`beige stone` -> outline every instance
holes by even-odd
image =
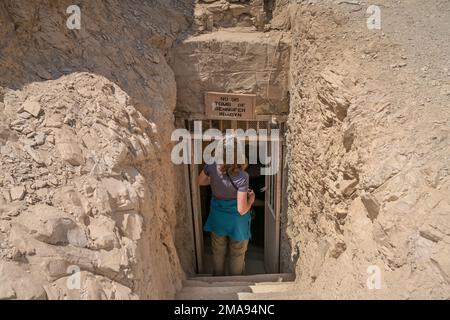
[[[204,91],[256,93],[258,114],[290,112],[286,137],[286,188],[283,195],[280,235],[282,272],[295,272],[296,280],[293,284],[258,285],[246,294],[230,286],[212,287],[209,278],[201,289],[184,288],[181,297],[224,298],[224,292],[233,292],[233,298],[272,299],[280,298],[353,299],[446,299],[450,296],[448,251],[450,240],[448,97],[445,79],[448,74],[448,18],[441,6],[429,1],[412,0],[407,4],[383,0],[378,3],[396,17],[380,30],[370,30],[357,17],[360,5],[334,1],[233,1],[166,1],[141,2],[109,0],[107,10],[100,10],[96,1],[85,2],[81,34],[53,27],[60,24],[62,1],[55,0],[52,7],[26,0],[0,7],[0,21],[8,21],[0,31],[2,42],[0,102],[0,209],[0,298],[31,299],[141,299],[173,298],[186,274],[195,273],[191,210],[187,210],[182,169],[171,165],[170,156],[174,109],[202,115]],[[370,267],[380,267],[383,287],[374,291],[367,288]],[[81,289],[69,289],[71,265],[81,270]],[[30,193],[21,200],[11,201],[9,190],[20,184]],[[75,36],[90,40],[81,49],[72,45]],[[47,180],[46,193],[32,187],[42,186]],[[40,101],[25,108],[30,101]]]
[[[178,95],[177,111],[196,113],[204,113],[204,93],[209,91],[216,92],[241,93],[251,93],[257,95],[256,104],[256,114],[279,113],[285,113],[289,111],[288,82],[290,51],[290,39],[282,33],[241,33],[222,31],[213,33],[188,38],[175,49],[172,63],[177,81]]]
[[[95,249],[102,249],[109,250],[113,248],[118,246],[118,242],[117,238],[115,234],[115,221],[104,216],[95,219],[91,219],[88,227],[89,231],[90,238],[94,239]]]
[[[39,205],[33,207],[31,210],[21,215],[18,221],[23,225],[28,228],[35,238],[44,242],[55,245],[59,245],[70,244],[79,247],[85,247],[87,243],[86,235],[82,229],[66,214],[53,207],[45,205]]]
[[[26,191],[25,187],[23,186],[18,186],[10,189],[10,196],[12,200],[12,201],[21,200],[25,197]]]
[[[65,129],[56,131],[55,140],[55,144],[61,158],[68,163],[74,166],[78,166],[84,164],[84,158],[82,149],[78,143],[76,135],[70,130]]]
[[[262,31],[263,30],[266,16],[265,14],[263,1],[257,0],[246,1],[232,0],[209,0],[207,1],[197,1],[195,8],[194,17],[195,23],[193,27],[194,31],[199,32],[210,31],[221,28],[228,28],[243,27],[255,29]]]
[[[130,289],[118,283],[106,278],[99,276],[97,276],[89,272],[82,271],[76,275],[80,277],[78,278],[64,277],[44,287],[50,300],[107,300],[125,300],[136,299],[136,296],[132,293]],[[79,278],[80,289],[77,288]],[[69,289],[67,283],[68,284],[72,284]]]
[[[61,3],[57,0],[54,7],[48,5],[33,25],[40,30],[40,39],[25,18],[33,15],[39,7],[30,2],[0,9],[0,20],[19,26],[21,37],[13,37],[8,26],[0,29],[3,57],[7,63],[0,64],[2,79],[0,86],[0,212],[1,219],[0,283],[0,298],[33,299],[90,299],[169,298],[174,296],[183,276],[180,260],[174,248],[176,229],[180,229],[181,239],[190,237],[183,222],[185,213],[175,194],[182,194],[181,184],[176,184],[177,174],[170,161],[170,134],[174,128],[172,112],[176,102],[176,86],[172,71],[165,59],[179,33],[191,24],[192,10],[187,3],[172,0],[138,5],[113,0],[110,7],[112,15],[124,17],[119,24],[113,22],[115,32],[111,32],[111,19],[92,2],[86,8],[86,21],[96,21],[96,28],[87,28],[86,36],[92,40],[82,51],[70,49],[71,35],[62,29],[51,30]],[[127,238],[112,218],[116,214],[131,210],[141,216],[148,216],[155,221],[151,229],[145,229],[134,216],[126,219],[126,232],[137,241]],[[80,290],[67,290],[68,270],[69,266],[77,266],[88,275]],[[9,190],[22,184],[29,193],[22,201],[10,201]],[[6,270],[1,266],[13,258],[21,262]],[[116,180],[108,190],[101,181],[108,178]],[[153,238],[164,233],[164,244]],[[104,45],[105,41],[122,45],[110,47]],[[158,196],[152,197],[154,186],[158,186]],[[158,251],[164,255],[161,259],[154,259]],[[185,253],[186,266],[192,258]],[[190,247],[190,240],[180,246]],[[97,37],[102,29],[105,36]],[[106,53],[112,60],[105,60]],[[143,14],[147,20],[142,24]]]
[[[378,216],[380,209],[380,205],[376,198],[371,194],[369,193],[362,193],[360,197],[361,197],[361,200],[365,207],[368,213],[369,218],[373,221]]]
[[[356,179],[350,180],[346,180],[344,179],[339,182],[339,189],[342,194],[347,197],[351,195],[356,189],[356,184],[357,186],[358,182]]]
[[[124,211],[136,209],[137,211],[139,208],[139,200],[137,195],[128,183],[119,180],[114,178],[106,178],[102,180],[102,182],[112,200],[111,207],[119,211]]]
[[[0,292],[4,299],[10,299],[37,300],[42,300],[47,298],[46,293],[43,287],[45,281],[44,277],[35,270],[29,271],[22,264],[15,262],[0,261]]]
[[[133,240],[138,240],[142,237],[141,236],[143,225],[143,218],[139,213],[130,211],[123,214],[123,219],[121,223],[121,228],[125,235],[129,238]]]
[[[0,286],[0,300],[8,300],[16,298],[16,294],[14,290],[11,285],[11,284],[8,283],[7,285]]]
[[[23,110],[24,110],[35,117],[35,118],[38,117],[39,114],[41,110],[41,106],[39,102],[38,101],[34,101],[28,98],[22,106]]]
[[[25,144],[24,149],[33,160],[37,163],[41,165],[46,164],[46,162],[49,160],[44,158],[44,153],[42,153],[33,149],[30,145],[26,145]]]

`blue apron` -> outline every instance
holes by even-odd
[[[227,200],[223,200],[212,197],[209,215],[203,229],[208,232],[213,232],[219,236],[227,236],[236,241],[247,240],[251,239],[251,234],[250,230],[251,224],[251,216],[250,211],[241,216],[237,210],[237,199]]]

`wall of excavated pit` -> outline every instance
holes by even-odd
[[[420,299],[447,299],[450,293],[449,265],[450,204],[448,200],[450,185],[448,162],[449,143],[437,124],[440,119],[448,119],[448,110],[443,102],[431,102],[420,109],[416,103],[435,89],[424,83],[411,84],[412,80],[421,77],[412,70],[419,70],[428,58],[429,48],[410,47],[398,35],[397,28],[402,22],[377,32],[366,29],[364,11],[352,12],[353,6],[334,6],[329,2],[322,1],[309,5],[294,5],[290,7],[292,31],[291,102],[287,136],[289,176],[287,195],[288,211],[282,218],[282,271],[296,271],[299,296],[303,293],[311,299],[365,299],[369,298]],[[412,58],[419,51],[426,52],[419,61],[408,59],[409,70],[394,72],[385,66],[391,61],[399,61],[399,51]],[[381,286],[371,290],[368,284],[376,271]],[[415,14],[415,7],[411,7],[407,17]],[[433,5],[423,10],[436,11]],[[430,28],[437,29],[432,21]]]
[[[286,114],[289,110],[289,74],[290,52],[290,37],[283,32],[274,31],[265,33],[255,32],[234,32],[223,30],[215,32],[182,39],[178,42],[172,52],[169,63],[174,71],[177,84],[177,111],[193,114],[204,114],[204,93],[209,91],[237,93],[249,93],[256,94],[256,114]]]
[[[268,17],[264,3],[264,0],[197,0],[194,15],[194,22],[192,31],[201,33],[210,32],[219,28],[242,27],[252,28],[260,31],[264,29]]]
[[[289,110],[289,72],[291,40],[288,33],[283,32],[289,27],[286,16],[287,2],[280,3],[270,0],[199,0],[195,2],[194,22],[190,29],[179,36],[169,58],[169,63],[174,71],[177,84],[177,112],[200,115],[204,113],[204,94],[208,91],[256,94],[256,113],[260,115],[267,114],[287,114]]]
[[[163,57],[180,31],[189,26],[193,8],[188,2],[169,1],[147,4],[118,1],[100,2],[86,2],[81,5],[82,23],[80,30],[68,30],[66,26],[66,8],[73,3],[60,0],[47,5],[28,2],[2,1],[0,8],[2,27],[0,31],[0,167],[0,299],[96,299],[172,298],[186,272],[193,271],[191,216],[185,216],[184,191],[180,183],[182,173],[172,166],[170,159],[173,112],[176,102],[175,76]],[[81,289],[72,291],[65,285],[73,270],[70,265],[81,269]]]

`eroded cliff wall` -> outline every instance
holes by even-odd
[[[289,156],[288,212],[283,219],[282,259],[285,270],[296,270],[299,292],[317,298],[430,298],[445,299],[450,296],[450,202],[449,156],[450,152],[449,73],[448,46],[450,8],[447,1],[426,2],[420,1],[397,2],[379,1],[381,12],[381,30],[368,30],[366,5],[358,2],[299,1],[290,8],[293,45],[292,54],[291,110],[288,136]],[[378,278],[382,286],[377,290]]]
[[[172,298],[183,277],[182,265],[188,272],[193,265],[190,217],[185,216],[183,191],[180,172],[173,167],[170,160],[170,134],[173,128],[173,112],[176,101],[176,87],[173,74],[165,60],[165,55],[179,32],[190,25],[193,7],[188,1],[80,1],[81,27],[78,31],[67,28],[66,22],[70,15],[65,10],[73,3],[62,1],[2,1],[0,5],[0,146],[1,150],[0,197],[0,298],[28,299],[101,298],[115,299],[142,298]],[[82,271],[81,290],[71,290],[69,276],[77,267]]]

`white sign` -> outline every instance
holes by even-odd
[[[205,114],[207,118],[212,119],[244,120],[252,120],[256,118],[254,112],[256,101],[256,95],[252,94],[233,94],[227,93],[207,92],[205,95]]]

